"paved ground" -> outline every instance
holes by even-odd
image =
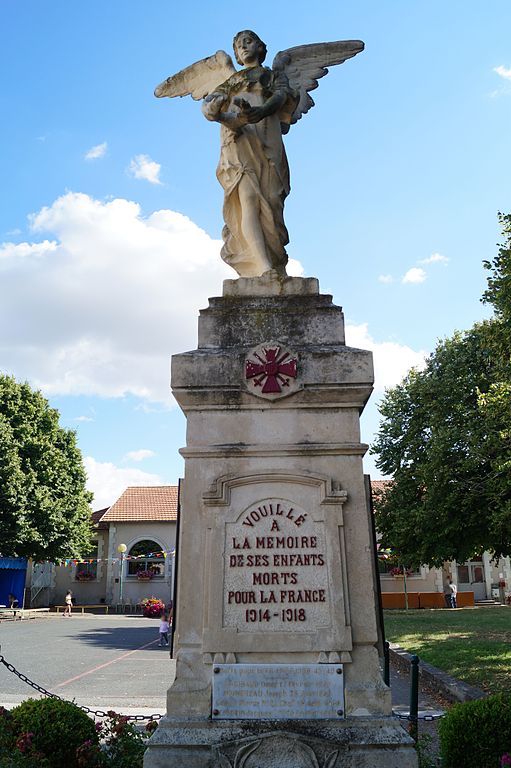
[[[0,652],[7,661],[32,680],[54,693],[95,709],[113,709],[122,713],[137,714],[165,713],[166,690],[174,678],[175,664],[169,657],[168,650],[158,647],[158,621],[135,616],[75,615],[71,619],[55,616],[21,621],[0,623]],[[11,707],[29,697],[38,697],[37,693],[0,663],[0,705]],[[407,706],[409,702],[409,677],[391,667],[391,687],[394,706]],[[420,707],[435,707],[439,705],[426,690],[421,690],[419,702]]]
[[[169,659],[168,649],[159,648],[158,621],[135,616],[75,615],[70,619],[54,616],[32,620],[0,623],[0,652],[7,662],[40,685],[64,698],[75,699],[77,703],[100,709],[114,709],[119,712],[133,714],[165,713],[166,691],[175,674],[175,663]],[[0,663],[0,705],[12,706],[29,697],[38,697],[36,692]]]

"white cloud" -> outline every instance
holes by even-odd
[[[446,264],[449,262],[449,258],[439,253],[434,252],[431,256],[426,258],[419,261],[420,264],[426,264],[441,263]]]
[[[382,283],[383,284],[390,284],[394,282],[394,279],[392,275],[388,274],[383,275],[383,274],[378,276],[378,282]]]
[[[93,422],[94,420],[93,418],[88,416],[82,415],[81,415],[74,418],[73,421],[83,423],[89,422]]]
[[[302,265],[299,261],[290,258],[286,266],[286,271],[289,276],[300,277],[304,275],[304,269]]]
[[[153,457],[155,455],[154,451],[147,449],[138,449],[140,450],[131,451],[126,454],[124,458],[125,461],[133,461],[138,462],[143,460],[147,458]]]
[[[88,479],[87,488],[94,493],[92,508],[96,510],[111,506],[120,496],[128,486],[152,486],[166,484],[159,475],[148,473],[138,469],[128,468],[120,468],[109,462],[98,462],[92,457],[88,456],[83,459]]]
[[[95,395],[105,397],[118,397],[131,394],[166,407],[172,404],[169,387],[171,354],[197,347],[197,311],[208,306],[208,297],[221,295],[223,279],[237,276],[220,258],[221,242],[214,240],[187,217],[169,210],[160,210],[145,218],[136,203],[121,199],[102,202],[83,194],[68,193],[29,218],[35,236],[51,232],[51,241],[0,244],[0,327],[10,331],[0,335],[0,357],[2,369],[42,389],[46,395]],[[292,267],[295,274],[302,271],[297,261]]]
[[[399,383],[411,367],[423,368],[427,353],[421,350],[417,351],[408,346],[393,342],[376,342],[368,332],[368,325],[364,323],[359,325],[346,325],[346,343],[351,346],[372,351],[373,355],[375,374],[375,390],[380,392]]]
[[[32,268],[34,262],[42,260],[51,253],[56,251],[57,247],[57,242],[45,240],[39,243],[27,243],[25,242],[17,244],[9,242],[0,244],[0,270],[10,270],[15,266],[24,270]]]
[[[424,282],[426,279],[426,272],[421,268],[417,267],[413,267],[408,270],[403,277],[401,282],[404,284],[418,284]]]
[[[501,77],[507,80],[511,80],[511,68],[507,68],[502,65],[500,65],[496,67],[492,70],[495,72]]]
[[[129,174],[133,176],[137,179],[145,180],[153,184],[160,184],[162,183],[159,177],[161,166],[160,164],[152,160],[148,155],[141,154],[134,157],[130,162],[128,170]]]
[[[92,147],[87,151],[85,155],[85,159],[90,160],[98,159],[102,157],[106,154],[107,148],[107,142],[103,142],[103,143],[96,145]]]

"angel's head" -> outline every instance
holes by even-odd
[[[257,34],[250,30],[242,30],[236,34],[233,40],[233,47],[236,60],[240,66],[245,66],[256,59],[260,65],[265,60],[267,52],[267,47]]]

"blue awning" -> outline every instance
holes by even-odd
[[[26,570],[27,566],[27,558],[5,557],[0,557],[0,569],[21,570]]]

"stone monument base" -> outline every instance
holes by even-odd
[[[340,720],[276,720],[182,721],[163,719],[152,738],[144,765],[151,768],[386,768],[417,768],[417,757],[413,741],[394,718],[357,717]]]
[[[320,294],[317,280],[267,273],[261,277],[225,281],[222,296],[212,297],[199,318],[197,348],[172,358],[172,392],[187,418],[184,479],[182,483],[175,630],[176,677],[168,692],[167,713],[151,739],[144,760],[147,768],[417,768],[417,757],[412,740],[391,713],[391,697],[380,671],[374,542],[362,458],[368,447],[361,442],[359,417],[371,393],[374,378],[371,352],[346,346],[343,314],[330,295]]]

